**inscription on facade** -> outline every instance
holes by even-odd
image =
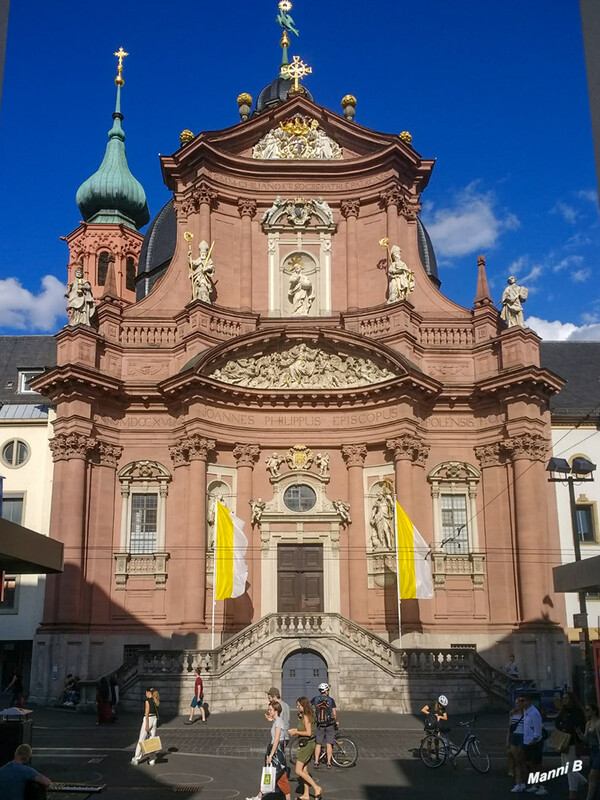
[[[246,180],[223,175],[219,175],[219,181],[223,184],[237,188],[256,191],[283,192],[287,193],[296,192],[305,192],[314,191],[317,186],[320,193],[342,191],[350,191],[380,184],[383,176],[376,176],[359,180],[323,183],[295,182],[270,182]]]
[[[475,429],[504,423],[505,419],[503,415],[490,414],[484,417],[478,418],[453,415],[432,417],[426,420],[427,427],[433,429]]]

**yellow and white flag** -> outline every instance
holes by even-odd
[[[243,532],[243,521],[237,517],[223,504],[217,501],[216,506],[215,570],[216,580],[215,600],[240,597],[244,593],[248,572],[247,564],[245,558],[248,544],[248,540]]]
[[[396,500],[396,539],[398,574],[400,582],[399,587],[399,599],[431,599],[434,595],[430,563],[426,558],[430,549],[415,526]]]

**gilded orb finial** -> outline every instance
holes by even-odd
[[[239,94],[237,98],[238,110],[242,121],[246,121],[249,119],[252,105],[253,103],[253,97],[248,93],[244,92]]]
[[[191,141],[195,138],[193,132],[188,129],[184,129],[180,134],[180,146],[183,146]]]
[[[350,121],[353,121],[355,114],[356,104],[357,102],[356,97],[351,94],[346,94],[342,99],[341,104],[345,118]]]
[[[123,66],[123,59],[130,54],[124,50],[122,46],[121,46],[118,51],[114,52],[114,56],[118,58],[117,73],[118,73],[114,80],[115,84],[121,88],[125,82],[122,76]]]
[[[412,134],[408,131],[403,131],[399,134],[399,138],[403,141],[409,144],[413,143],[412,142]]]

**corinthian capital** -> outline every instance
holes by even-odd
[[[173,445],[169,446],[170,455],[173,462],[174,467],[182,466],[188,463],[187,452],[188,452],[183,440]]]
[[[402,214],[407,220],[412,221],[416,220],[418,215],[420,212],[422,207],[418,195],[412,195],[404,199],[400,210]]]
[[[344,459],[348,467],[363,466],[367,453],[367,448],[365,444],[351,444],[347,445],[343,445],[341,449],[342,456]]]
[[[198,434],[194,434],[182,441],[187,450],[189,460],[206,460],[210,451],[215,450],[216,444],[215,440],[208,439]]]
[[[52,455],[54,461],[71,459],[73,458],[86,459],[88,454],[96,445],[96,440],[88,435],[80,433],[73,432],[68,434],[57,434],[49,443]]]
[[[342,201],[340,206],[342,215],[346,218],[351,217],[358,217],[360,208],[360,199],[349,199]]]
[[[386,441],[386,448],[393,452],[395,461],[402,460],[408,460],[420,466],[425,466],[426,461],[430,450],[430,445],[426,444],[421,438],[411,433],[406,433],[392,439]]]
[[[197,208],[202,204],[206,204],[212,206],[215,202],[217,198],[217,192],[204,181],[201,181],[192,192],[191,196]]]
[[[523,435],[509,438],[503,442],[503,446],[510,454],[513,460],[523,459],[527,459],[535,461],[542,461],[546,459],[550,452],[550,443],[546,438],[539,434],[524,433]]]
[[[400,190],[397,186],[393,186],[382,191],[379,198],[380,203],[382,207],[386,208],[391,205],[395,205],[399,210],[403,204],[403,196]]]
[[[116,468],[122,453],[123,447],[100,441],[98,445],[99,460],[101,465],[113,468]]]
[[[482,468],[497,466],[501,464],[501,451],[502,447],[500,442],[494,442],[485,445],[477,446],[474,449],[475,455],[479,462]]]
[[[238,207],[238,211],[241,217],[249,216],[252,220],[257,212],[257,204],[255,200],[246,198],[240,198],[237,203]]]
[[[237,467],[244,466],[253,468],[254,464],[258,460],[260,453],[260,448],[258,445],[245,443],[236,443],[236,444],[233,450],[233,455],[236,461]]]

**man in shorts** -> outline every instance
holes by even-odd
[[[204,707],[204,701],[203,682],[201,676],[201,671],[198,666],[195,670],[196,677],[194,691],[194,696],[191,701],[189,719],[184,722],[185,725],[191,725],[193,722],[195,709],[198,708],[201,714],[202,723],[206,723],[206,713]]]
[[[322,746],[326,744],[326,752],[327,768],[331,768],[334,738],[336,728],[338,723],[336,703],[329,695],[330,687],[328,683],[321,683],[318,688],[320,694],[314,697],[311,702],[315,710],[316,723],[315,736],[316,743],[314,757],[315,761],[313,766],[317,767],[319,762]]]
[[[49,787],[52,783],[49,779],[26,764],[32,756],[32,748],[27,744],[22,744],[15,751],[14,760],[3,766],[0,770],[0,797],[4,800],[22,800],[25,796],[25,788],[28,781],[33,781],[45,787]]]
[[[544,744],[543,737],[542,718],[540,713],[533,703],[533,696],[523,695],[523,741],[525,762],[529,772],[541,772]],[[542,783],[530,784],[525,791],[540,796],[549,794],[546,788]]]

